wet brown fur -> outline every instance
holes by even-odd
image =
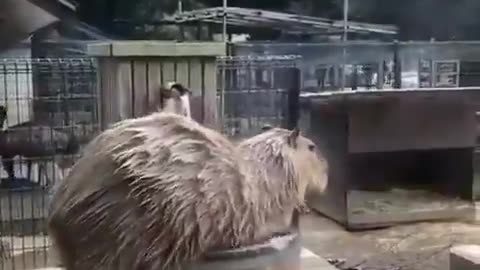
[[[326,179],[319,181],[325,172],[318,169],[322,163],[309,148],[312,142],[296,133],[281,129],[273,129],[247,140],[236,146],[216,131],[203,127],[191,119],[168,113],[155,113],[145,117],[123,121],[102,133],[86,148],[83,155],[66,178],[57,186],[51,202],[48,222],[51,235],[67,270],[80,269],[122,269],[151,270],[166,269],[193,260],[201,260],[207,252],[253,244],[265,240],[274,234],[288,229],[292,211],[303,203],[304,187],[311,181],[322,189]]]
[[[292,132],[284,129],[268,127],[261,128],[264,132],[240,143],[239,146],[247,155],[255,166],[257,173],[265,175],[266,179],[265,183],[272,185],[265,190],[277,190],[279,183],[286,184],[283,197],[297,195],[296,201],[299,203],[297,206],[301,212],[305,212],[309,210],[305,203],[305,195],[309,186],[321,192],[325,190],[328,183],[328,163],[324,156],[311,140],[298,134],[292,136]],[[283,170],[281,176],[274,170],[280,166]],[[292,197],[291,202],[296,200]]]

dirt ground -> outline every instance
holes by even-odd
[[[345,264],[338,268],[345,269],[354,266],[359,266],[359,269],[368,270],[445,270],[449,269],[448,250],[450,246],[457,244],[480,244],[480,225],[461,223],[421,223],[399,226],[383,229],[351,233],[346,231],[339,225],[317,214],[311,214],[302,218],[302,228],[304,247],[325,258],[346,259]]]

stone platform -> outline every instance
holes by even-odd
[[[450,270],[480,270],[480,245],[459,245],[454,247],[450,251]]]

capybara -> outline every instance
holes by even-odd
[[[190,118],[171,113],[159,112],[144,117],[122,121],[102,133],[87,146],[67,177],[56,186],[50,204],[48,223],[50,235],[67,270],[102,269],[125,269],[146,270],[175,269],[185,263],[203,260],[207,253],[259,243],[269,239],[274,235],[289,231],[294,210],[303,204],[306,186],[310,184],[322,190],[326,183],[324,161],[316,156],[315,145],[296,130],[272,129],[236,145],[218,132],[204,127]]]

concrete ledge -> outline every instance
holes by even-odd
[[[301,253],[301,261],[302,269],[305,270],[337,270],[337,268],[333,266],[325,259],[315,254],[309,250],[304,248],[302,248]]]
[[[450,253],[450,270],[480,270],[480,245],[459,245],[451,248]]]
[[[168,57],[191,56],[222,56],[226,55],[226,43],[222,42],[186,42],[164,41],[118,41],[114,42],[101,42],[93,44],[89,44],[87,47],[87,54],[91,56],[110,57],[118,56],[122,57],[133,56],[149,56]]]

